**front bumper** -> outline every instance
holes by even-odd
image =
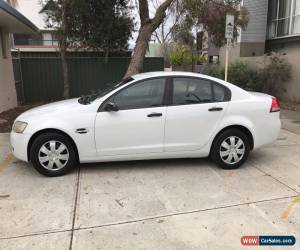
[[[28,158],[27,151],[28,145],[31,135],[25,133],[19,134],[12,131],[10,135],[10,143],[12,148],[12,152],[14,156],[18,159],[22,161],[28,162]]]

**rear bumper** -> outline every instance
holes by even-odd
[[[12,148],[12,152],[14,156],[18,159],[22,161],[28,162],[28,158],[27,151],[28,144],[31,136],[30,134],[24,134],[26,133],[20,134],[16,133],[12,131],[10,135],[10,143]]]
[[[258,148],[265,145],[268,145],[276,141],[279,136],[281,128],[280,112],[275,112],[277,113],[270,113],[270,115],[269,119],[265,120],[260,124],[260,128],[256,130],[256,135],[254,139],[254,148]]]

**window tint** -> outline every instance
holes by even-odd
[[[162,79],[154,79],[141,82],[133,85],[133,86],[126,88],[118,93],[109,100],[112,101],[118,106],[120,110],[133,109],[145,108],[156,107],[162,106],[163,102],[165,85],[165,79],[161,78]]]
[[[215,102],[221,102],[226,101],[227,97],[225,88],[217,84],[214,84],[213,89],[214,87],[214,96]]]
[[[190,78],[174,78],[173,83],[173,105],[178,105],[195,104],[211,102],[213,101],[212,94],[212,86],[210,82],[205,80]]]

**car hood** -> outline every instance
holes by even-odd
[[[70,114],[74,114],[74,112],[79,112],[83,109],[87,109],[89,105],[83,105],[79,104],[78,99],[79,98],[73,98],[75,99],[70,99],[56,102],[40,106],[29,110],[21,114],[17,119],[18,120],[26,121],[27,119],[35,117],[47,116],[48,115],[53,115],[57,113],[65,113],[66,115]]]

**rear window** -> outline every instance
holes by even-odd
[[[214,98],[215,102],[222,102],[227,101],[227,92],[228,90],[222,86],[218,84],[214,84],[213,86],[214,94]]]

